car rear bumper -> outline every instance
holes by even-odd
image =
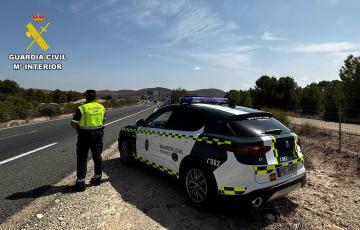
[[[297,189],[305,186],[306,184],[306,176],[305,172],[303,176],[292,181],[286,181],[280,184],[252,191],[243,195],[233,196],[232,195],[231,199],[234,199],[239,200],[246,203],[255,208],[260,206],[261,204],[272,201],[285,196],[289,193]],[[230,198],[229,196],[227,197]]]
[[[258,197],[258,196],[262,197],[265,202],[274,200],[278,198],[282,197],[293,191],[306,185],[306,174],[303,175],[303,176],[295,180],[289,182],[285,182],[281,184],[278,184],[274,186],[256,190],[248,194],[254,197]]]

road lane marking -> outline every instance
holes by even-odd
[[[57,142],[54,142],[54,143],[38,148],[22,154],[16,156],[5,160],[4,161],[0,161],[0,165],[7,163],[14,160],[25,156],[33,153],[50,147],[57,144]],[[150,109],[154,108],[155,107],[153,106],[146,109],[135,113],[127,116],[108,123],[103,126],[107,126],[117,122],[128,118],[144,112]]]
[[[6,139],[10,138],[24,135],[37,132],[37,130],[33,130],[33,131],[23,133],[10,136],[0,138],[0,140]]]
[[[14,157],[9,158],[3,161],[0,161],[0,165],[10,162],[14,160],[28,155],[44,149],[48,148],[57,144],[57,142],[53,142],[55,143],[52,143],[48,145],[32,150],[22,154],[18,155]]]
[[[117,122],[128,118],[138,114],[146,111],[155,107],[153,106],[151,107],[150,107],[146,109],[130,115],[116,120],[108,123],[106,124],[103,125],[106,126],[107,126]]]
[[[73,117],[69,115],[70,117],[59,118],[45,121],[34,122],[32,123],[26,124],[15,126],[0,128],[0,132],[2,130],[10,129],[14,128],[27,126],[39,124],[43,123],[52,122],[60,120],[70,119]],[[109,112],[118,110],[123,109],[129,108],[137,106],[141,106],[137,105],[133,105],[131,106],[125,107],[109,110]]]

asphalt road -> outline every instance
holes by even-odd
[[[63,119],[8,128],[0,128],[0,223],[13,214],[32,201],[34,198],[14,200],[8,198],[13,194],[32,190],[45,185],[51,185],[56,183],[65,177],[76,169],[76,157],[75,153],[76,139],[76,131],[69,126],[71,118]],[[104,136],[104,149],[117,140],[119,131],[124,126],[128,124],[135,123],[136,119],[144,118],[151,114],[154,110],[154,104],[143,104],[124,108],[116,109],[107,112],[106,126]]]

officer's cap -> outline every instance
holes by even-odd
[[[96,91],[91,89],[89,91],[88,89],[85,93],[85,96],[88,101],[91,101],[96,99]]]
[[[85,95],[96,95],[96,91],[92,89],[88,90],[86,90]]]

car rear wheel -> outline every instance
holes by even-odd
[[[133,155],[132,157],[130,147],[127,141],[121,141],[120,146],[119,144],[120,156],[121,161],[124,165],[128,165],[127,166],[131,164],[133,160]]]
[[[184,183],[187,197],[193,206],[200,208],[207,207],[210,201],[214,196],[214,181],[210,174],[204,168],[192,166],[186,169]]]

